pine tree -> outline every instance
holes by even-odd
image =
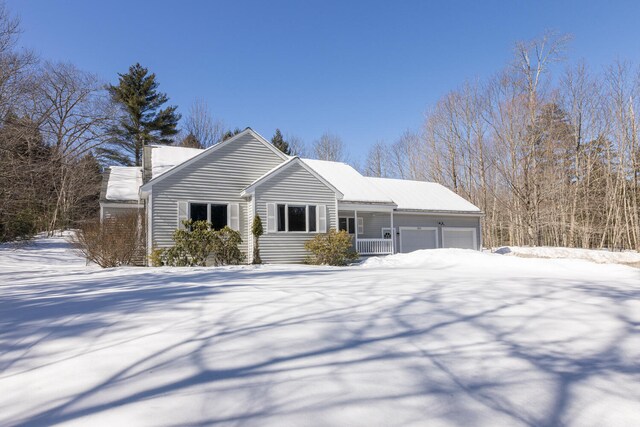
[[[221,139],[221,141],[225,141],[240,133],[241,132],[240,128],[237,127],[233,130],[228,130],[225,132],[224,133]]]
[[[199,140],[197,139],[193,133],[189,133],[178,145],[182,147],[191,148],[195,148],[202,149],[203,147]]]
[[[272,144],[286,155],[291,155],[291,150],[288,143],[285,141],[281,132],[279,129],[276,129],[275,133],[271,140]]]
[[[120,74],[118,85],[109,85],[108,89],[113,100],[122,106],[125,113],[113,129],[114,137],[109,148],[102,153],[105,157],[123,164],[141,166],[143,147],[151,143],[168,144],[173,142],[171,138],[178,132],[176,127],[181,116],[176,112],[177,106],[162,107],[168,100],[167,94],[158,91],[158,84],[155,73],[149,74],[148,70],[137,63],[129,68],[128,73]]]

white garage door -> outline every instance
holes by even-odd
[[[429,227],[400,227],[400,252],[406,253],[422,249],[434,249],[438,247],[437,240],[437,229]]]
[[[446,248],[477,249],[477,245],[476,228],[449,227],[442,228],[443,247]]]

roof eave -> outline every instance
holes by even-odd
[[[476,216],[481,217],[486,215],[483,211],[475,211],[453,210],[445,210],[423,209],[414,209],[398,208],[395,210],[399,213],[414,213],[437,214],[462,215],[472,216]]]

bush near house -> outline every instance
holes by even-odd
[[[223,265],[238,264],[244,261],[244,254],[240,251],[239,246],[242,241],[240,233],[226,226],[219,230],[211,230],[211,224],[205,221],[194,221],[188,220],[183,222],[185,228],[175,230],[173,234],[174,246],[166,249],[155,249],[152,253],[150,259],[153,266],[206,266],[208,260],[215,266]]]
[[[310,264],[340,266],[345,265],[358,259],[358,253],[352,247],[352,242],[351,237],[345,230],[337,231],[331,228],[328,233],[316,235],[314,238],[305,243],[305,248],[313,254],[307,258],[306,262]]]
[[[136,213],[118,215],[113,218],[104,219],[101,223],[99,219],[87,221],[79,225],[78,229],[70,239],[74,247],[88,260],[97,264],[104,268],[136,264],[136,261],[144,260],[144,218]]]

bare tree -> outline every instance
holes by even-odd
[[[70,214],[74,209],[77,202],[83,198],[77,193],[98,192],[99,184],[95,179],[97,170],[86,158],[99,146],[108,140],[109,134],[105,131],[113,121],[115,107],[110,101],[102,83],[94,75],[80,71],[75,66],[68,64],[48,64],[44,66],[41,75],[39,89],[39,95],[36,106],[42,135],[45,141],[52,149],[51,154],[52,182],[57,199],[54,209],[49,219],[49,231],[70,225],[71,218]],[[85,184],[91,185],[89,189],[85,188]]]
[[[389,157],[390,153],[390,148],[382,141],[377,141],[370,149],[367,155],[363,172],[366,176],[377,177],[390,177],[392,176]]]
[[[299,137],[295,135],[287,134],[285,140],[288,142],[291,155],[301,157],[309,157],[308,149],[304,141]]]
[[[344,162],[348,161],[348,157],[344,143],[340,137],[334,134],[327,132],[325,132],[320,138],[313,143],[313,153],[315,158],[321,160]]]
[[[224,123],[220,120],[214,119],[207,104],[204,100],[198,99],[190,106],[189,112],[186,118],[184,129],[187,135],[192,135],[199,144],[201,148],[206,148],[222,140],[225,130]]]

